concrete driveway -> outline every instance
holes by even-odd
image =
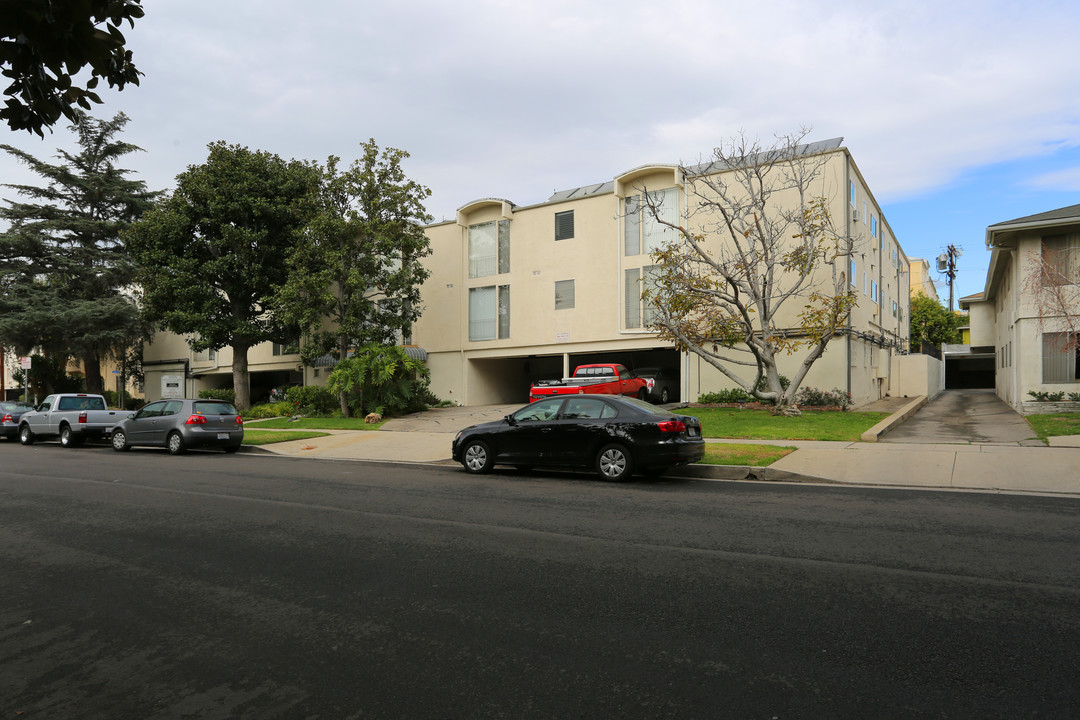
[[[997,398],[993,390],[947,390],[926,405],[908,421],[900,425],[881,438],[879,442],[888,443],[932,444],[1015,444],[1035,446],[1043,446],[1028,423],[1009,406]]]

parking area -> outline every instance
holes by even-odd
[[[958,389],[945,391],[926,405],[908,421],[898,426],[879,440],[884,443],[935,444],[1015,444],[1037,446],[1044,446],[1025,419],[997,397],[993,389]]]

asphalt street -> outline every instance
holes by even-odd
[[[573,474],[468,476],[457,467],[395,465],[197,452],[175,458],[162,452],[0,443],[0,718],[656,718],[1077,717],[1080,708],[1080,500],[1010,495],[676,480],[613,485]]]

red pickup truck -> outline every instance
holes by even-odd
[[[591,364],[578,366],[572,377],[560,380],[542,381],[533,385],[530,391],[530,402],[552,396],[572,394],[601,394],[624,395],[645,399],[648,393],[649,380],[635,377],[625,366],[618,364]]]

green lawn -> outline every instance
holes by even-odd
[[[773,417],[768,410],[728,408],[683,408],[675,412],[694,416],[700,420],[704,437],[750,439],[795,440],[857,441],[864,432],[888,416],[888,413],[872,412],[804,411],[800,417]]]
[[[709,443],[706,446],[705,456],[698,464],[726,465],[767,466],[796,450],[796,448],[783,446],[750,444],[735,444]]]
[[[311,429],[320,430],[327,429],[350,430],[378,430],[384,423],[366,423],[363,418],[301,418],[294,422],[286,418],[279,418],[264,420],[245,420],[245,428],[286,429],[290,430],[299,429]]]
[[[258,430],[254,430],[246,428],[244,434],[243,444],[260,446],[269,444],[327,436],[329,433],[299,431],[295,432],[284,431]]]
[[[1025,418],[1042,441],[1046,442],[1049,436],[1080,435],[1080,413],[1059,413],[1061,414],[1029,415]]]

